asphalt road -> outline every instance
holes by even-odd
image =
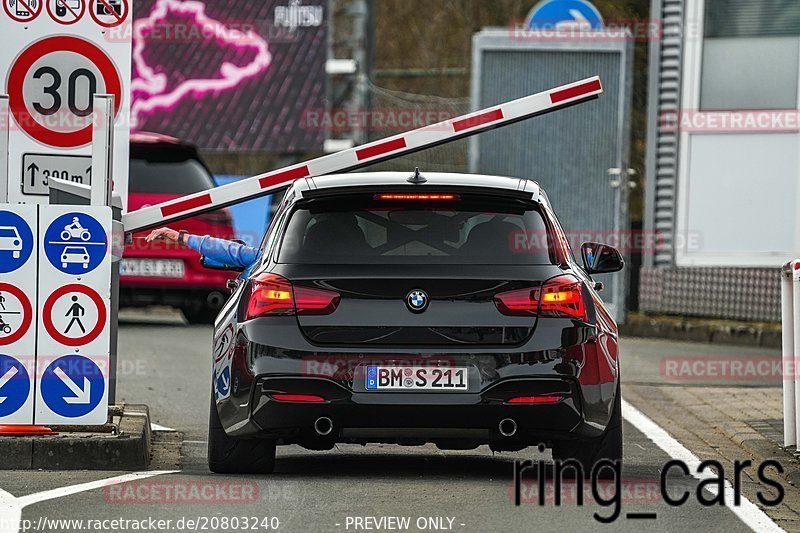
[[[314,452],[295,447],[279,448],[277,472],[272,476],[244,477],[210,475],[204,462],[209,388],[211,327],[189,327],[167,314],[157,323],[126,323],[121,327],[118,399],[130,403],[148,403],[155,423],[178,430],[184,435],[180,470],[143,479],[115,478],[124,472],[0,472],[0,533],[17,529],[3,526],[2,517],[9,517],[22,506],[22,527],[30,531],[195,530],[224,531],[439,531],[586,531],[610,527],[623,531],[751,531],[728,506],[702,507],[693,496],[681,507],[670,507],[657,495],[661,469],[671,457],[627,419],[625,425],[625,460],[621,514],[612,526],[603,526],[592,515],[610,516],[614,506],[598,506],[589,491],[582,507],[568,494],[558,508],[550,500],[543,507],[525,499],[533,494],[528,486],[519,507],[513,504],[512,466],[515,459],[547,458],[535,450],[495,455],[487,448],[464,452],[442,452],[433,447],[341,446],[331,452]],[[623,346],[624,379],[646,382],[661,381],[659,362],[663,357],[698,352],[698,346],[659,341],[628,340]],[[698,480],[675,474],[668,479],[671,494],[696,489]],[[655,513],[656,518],[634,518],[630,513]],[[147,521],[139,524],[107,522],[116,519]],[[703,346],[699,355],[714,355],[714,349]],[[602,485],[600,495],[614,495],[610,487]],[[731,350],[717,348],[718,355],[731,355]],[[62,520],[85,520],[79,523]]]

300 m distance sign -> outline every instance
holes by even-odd
[[[92,139],[93,94],[112,94],[115,98],[115,114],[119,110],[122,98],[122,84],[119,73],[113,62],[102,49],[88,40],[73,36],[58,35],[44,38],[33,43],[22,51],[14,60],[8,74],[7,83],[10,110],[20,129],[32,138],[46,146],[62,148],[72,148],[88,145]]]

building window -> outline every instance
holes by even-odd
[[[796,109],[798,105],[798,64],[800,60],[800,3],[796,0],[705,0],[705,11],[700,106],[704,110]]]

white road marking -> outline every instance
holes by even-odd
[[[0,533],[18,533],[21,517],[21,508],[14,496],[5,491],[0,488]]]
[[[701,462],[699,458],[649,418],[629,403],[623,399],[622,404],[623,417],[672,458],[684,462],[688,467],[693,477],[700,480],[716,477],[709,472],[697,473],[697,469]],[[748,499],[742,495],[740,505],[734,505],[733,487],[726,478],[724,488],[724,496],[725,504],[740,520],[754,531],[761,533],[786,533],[770,517]],[[705,489],[716,495],[716,489],[713,485]]]
[[[151,422],[151,431],[158,432],[170,432],[177,431],[173,428],[172,428],[164,426],[154,423]]]
[[[177,473],[178,469],[167,471],[148,471],[132,473],[75,485],[63,487],[28,495],[17,498],[0,488],[0,533],[19,533],[22,510],[26,507],[44,501],[55,499],[105,487],[153,477],[159,475]]]
[[[105,487],[138,480],[165,474],[179,473],[178,469],[169,471],[149,471],[137,472],[75,485],[58,488],[20,497],[16,499],[22,508],[40,502],[72,495],[83,492]]]

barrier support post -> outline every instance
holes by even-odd
[[[0,95],[0,203],[8,203],[9,176],[8,172],[9,162],[8,151],[9,153],[9,133],[10,125],[9,102],[8,95]]]
[[[792,262],[792,289],[793,317],[792,324],[793,332],[792,363],[799,360],[798,347],[800,347],[800,261],[796,260]],[[800,395],[797,394],[800,389],[800,373],[795,371],[793,375],[794,389],[794,404],[795,444],[800,443],[800,424],[797,417],[800,416]]]
[[[107,94],[96,94],[93,99],[92,176],[91,183],[90,204],[96,206],[107,206],[112,209],[113,177],[112,172],[113,167],[114,111],[114,96]],[[108,398],[110,406],[116,403],[118,332],[119,282],[119,261],[113,261],[111,270],[110,321],[109,359],[108,378]],[[109,235],[110,241],[115,236]]]
[[[796,391],[795,382],[797,371],[795,363],[795,341],[793,293],[793,283],[794,261],[783,266],[781,274],[781,307],[782,341],[782,378],[783,400],[783,417],[784,447],[797,446],[796,414],[795,403]]]
[[[92,146],[91,206],[111,206],[112,190],[113,135],[113,122],[114,96],[107,94],[95,94],[93,100],[93,108],[94,112]]]

